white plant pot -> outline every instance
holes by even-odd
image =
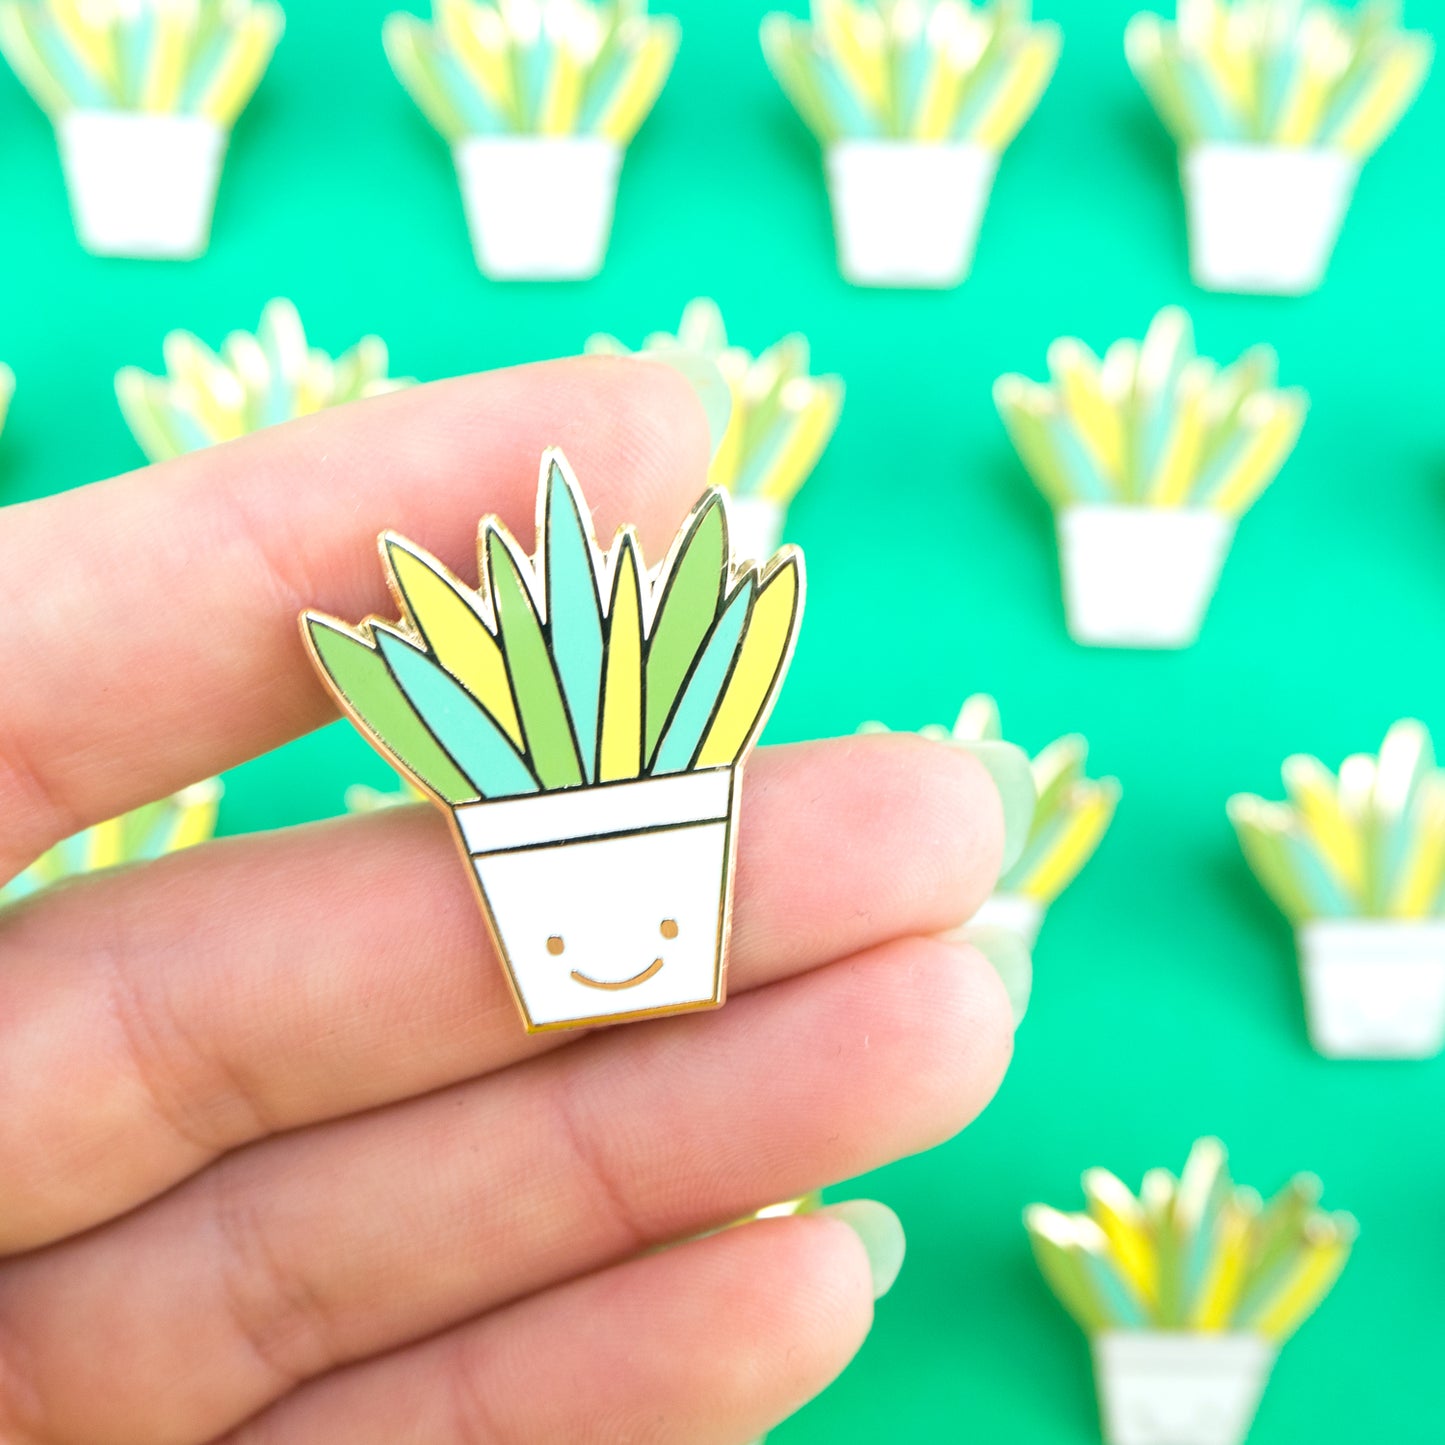
[[[453,810],[458,830],[472,861],[492,931],[528,1031],[609,1023],[718,1005],[725,994],[724,958],[729,925],[736,768],[722,768],[463,805]]]
[[[453,154],[476,260],[483,273],[497,280],[586,280],[600,271],[609,241],[623,149],[600,136],[470,136],[454,145]]]
[[[1203,288],[1228,292],[1300,295],[1320,286],[1360,173],[1358,161],[1341,151],[1314,147],[1206,143],[1187,149],[1181,161],[1194,280]]]
[[[1037,900],[1021,894],[1004,892],[991,895],[981,906],[970,921],[970,926],[1001,927],[1020,937],[1031,950],[1036,943],[1044,915],[1044,906]]]
[[[1321,1054],[1334,1058],[1387,1059],[1428,1058],[1438,1054],[1445,1043],[1445,920],[1321,919],[1300,925],[1297,934],[1308,1025],[1312,1043]]]
[[[1063,508],[1057,519],[1062,579],[1068,628],[1075,640],[1086,645],[1147,648],[1182,648],[1195,641],[1235,531],[1235,518],[1207,509],[1106,504],[1081,504]]]
[[[155,259],[192,259],[204,253],[208,244],[218,182],[229,134],[212,120],[195,115],[81,109],[68,112],[57,121],[56,133],[77,236],[85,249],[97,255]]]
[[[730,496],[728,500],[728,531],[734,557],[740,561],[749,560],[761,564],[771,559],[781,543],[786,513],[786,506],[767,498]]]
[[[1094,1338],[1093,1347],[1104,1439],[1108,1445],[1240,1445],[1249,1431],[1276,1355],[1273,1344],[1253,1334],[1149,1331],[1105,1331]]]
[[[971,142],[924,143],[900,141],[849,140],[835,143],[827,149],[826,167],[840,267],[844,279],[858,286],[940,288],[958,285],[969,273],[998,162],[998,152]]]

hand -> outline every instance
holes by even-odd
[[[874,1290],[897,1265],[896,1223],[880,1206],[764,1222],[655,1251],[765,1205],[938,1143],[970,1121],[996,1088],[1012,1048],[1008,1001],[997,975],[967,944],[942,940],[990,891],[1004,844],[1000,796],[967,752],[911,736],[877,736],[759,751],[746,769],[728,1005],[722,1011],[574,1036],[524,1036],[443,817],[426,804],[219,843],[51,890],[0,915],[0,1442],[17,1445],[457,1445],[467,1442],[674,1442],[737,1445],[787,1415],[836,1376],[870,1328]],[[472,578],[475,523],[489,509],[530,538],[538,456],[557,442],[577,467],[603,533],[631,519],[655,559],[705,482],[707,427],[685,381],[655,364],[593,358],[460,379],[312,417],[238,443],[1,513],[7,626],[0,644],[0,877],[9,877],[58,838],[274,747],[334,716],[297,638],[298,609],[390,614],[374,536],[394,526]]]

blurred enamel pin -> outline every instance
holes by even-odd
[[[125,420],[150,461],[162,461],[350,401],[384,394],[413,384],[411,378],[389,377],[387,344],[378,336],[365,335],[349,350],[335,358],[309,344],[296,306],[285,298],[274,298],[264,307],[256,332],[232,331],[217,353],[187,330],[172,330],[163,340],[164,375],[151,375],[132,365],[121,368],[114,379],[117,398]]]
[[[1055,739],[1029,760],[1037,800],[1024,849],[998,880],[994,893],[980,906],[971,921],[974,926],[1002,927],[1019,936],[1032,950],[1049,907],[1073,881],[1100,845],[1113,819],[1121,791],[1117,778],[1093,779],[1086,774],[1088,743],[1081,735],[1073,734]],[[999,707],[990,695],[976,693],[965,701],[951,730],[935,724],[919,729],[923,736],[977,742],[1000,742],[1004,740]],[[888,731],[880,722],[865,722],[859,730],[860,734]]]
[[[1116,1176],[1097,1167],[1083,1174],[1086,1211],[1069,1214],[1039,1203],[1025,1210],[1025,1225],[1044,1280],[1091,1340],[1105,1445],[1243,1445],[1281,1346],[1327,1296],[1350,1256],[1358,1230],[1352,1215],[1320,1209],[1322,1186],[1314,1175],[1298,1174],[1269,1200],[1231,1180],[1225,1147],[1215,1138],[1197,1140],[1177,1178],[1162,1168],[1147,1171],[1137,1196]]]
[[[429,554],[389,532],[379,538],[383,562],[403,619],[399,625],[372,616],[356,627],[310,611],[300,621],[313,660],[342,708],[382,755],[446,809],[476,879],[480,900],[527,1032],[613,1023],[718,1006],[724,1001],[739,780],[744,760],[767,716],[790,661],[804,599],[802,553],[787,546],[762,568],[733,560],[724,493],[710,488],[695,506],[660,567],[646,568],[632,527],[620,528],[609,551],[599,545],[583,498],[562,454],[554,448],[542,456],[535,553],[530,559],[494,516],[479,526],[479,588],[468,588]]]
[[[648,336],[636,354],[611,335],[593,335],[585,346],[589,353],[646,356],[667,362],[698,355],[714,363],[727,388],[730,404],[729,420],[711,461],[708,480],[728,492],[730,530],[737,556],[766,559],[780,546],[787,508],[810,475],[834,433],[845,390],[839,376],[810,374],[808,340],[798,333],[788,334],[755,356],[729,341],[721,312],[713,300],[700,296],[686,305],[676,335],[660,332]]]
[[[205,842],[214,835],[223,787],[219,779],[210,778],[182,789],[172,795],[93,826],[54,845],[23,872],[0,887],[0,907],[19,901],[62,881],[117,866],[152,861]]]
[[[954,287],[967,277],[1000,158],[1035,108],[1052,76],[1062,41],[1058,25],[1033,21],[1028,0],[813,0],[808,22],[780,12],[763,18],[760,40],[768,64],[796,110],[823,146],[840,270],[847,281],[857,286]]]
[[[1376,0],[1348,8],[1310,0],[1178,0],[1176,22],[1146,12],[1135,16],[1126,29],[1126,57],[1161,119],[1178,141],[1193,278],[1205,290],[1290,295],[1309,293],[1321,284],[1354,192],[1360,169],[1412,104],[1432,63],[1434,45],[1429,35],[1400,28],[1400,0]]]
[[[485,276],[506,280],[586,279],[601,269],[609,241],[619,176],[627,146],[652,110],[670,73],[681,35],[676,19],[646,14],[646,0],[433,0],[431,22],[407,13],[394,14],[386,20],[382,38],[393,70],[414,101],[451,147],[477,264]]]
[[[217,187],[232,128],[262,79],[286,23],[280,5],[265,0],[0,0],[0,51],[54,124],[78,239],[91,254],[152,259],[193,259],[207,250]]]
[[[1099,359],[1079,338],[1061,337],[1048,348],[1049,382],[1041,384],[1011,373],[998,379],[993,390],[997,407],[1026,471],[1055,511],[1067,625],[1076,642],[1094,647],[1185,648],[1196,640],[1241,517],[1277,475],[1296,445],[1309,404],[1303,390],[1277,387],[1278,358],[1270,346],[1256,345],[1226,366],[1197,354],[1190,316],[1173,305],[1157,313],[1142,341],[1119,340]]]
[[[1424,723],[1405,718],[1391,726],[1377,755],[1359,754],[1346,758],[1336,775],[1314,756],[1294,755],[1283,762],[1284,803],[1242,793],[1231,798],[1227,808],[1247,860],[1263,887],[1295,926],[1310,1038],[1320,1053],[1332,1058],[1433,1058],[1445,1045],[1445,776]]]

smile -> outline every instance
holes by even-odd
[[[596,980],[576,970],[572,970],[571,975],[573,980],[588,987],[606,991],[619,991],[640,985],[657,974],[663,966],[663,959],[659,957],[645,969],[632,977],[616,982],[608,982]]]

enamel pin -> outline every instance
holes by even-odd
[[[357,628],[313,611],[300,618],[310,656],[343,710],[386,759],[448,810],[527,1032],[607,1024],[719,1006],[724,998],[741,766],[769,712],[790,661],[803,603],[803,558],[786,546],[763,567],[732,558],[725,495],[711,488],[695,506],[659,568],[646,569],[632,527],[620,528],[609,552],[599,547],[585,502],[562,454],[553,448],[542,456],[535,555],[530,559],[494,516],[479,528],[479,588],[469,588],[425,551],[389,532],[379,538],[382,560],[403,621],[368,618]]]

